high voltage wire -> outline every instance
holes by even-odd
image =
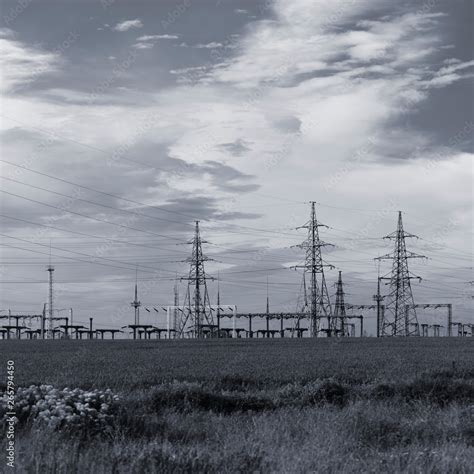
[[[190,223],[172,220],[149,215],[136,212],[128,209],[124,209],[108,205],[85,199],[72,196],[51,190],[40,187],[2,176],[0,176],[1,179],[7,180],[19,184],[46,192],[64,197],[75,200],[117,211],[126,213],[155,220],[162,221],[184,225],[193,226]]]
[[[73,211],[49,204],[33,199],[23,196],[8,192],[4,190],[0,190],[3,193],[9,195],[42,205],[48,207],[56,209],[70,214],[77,215],[81,217],[89,219],[118,227],[125,228],[152,235],[154,235],[168,239],[170,239],[170,237],[150,231],[144,230],[121,224],[112,222]],[[184,239],[175,239],[180,240],[184,241]]]
[[[48,253],[14,246],[7,244],[2,244],[8,247],[24,250],[36,253],[40,253],[45,255],[68,259],[73,258],[71,259],[98,265],[107,266],[128,270],[135,270],[136,266],[137,265],[126,262],[123,262],[105,257],[96,256],[73,251],[67,250],[45,244],[37,243],[35,244],[43,247],[52,248],[62,251],[76,254],[88,257],[95,259],[105,260],[117,263],[121,263],[127,265],[132,265],[132,268],[101,263],[101,262],[81,260],[81,259],[64,256],[55,255]],[[0,234],[0,236],[6,237],[11,239],[29,243],[36,243],[34,242],[30,241],[16,237],[9,236],[4,234]],[[152,267],[142,266],[144,265],[138,265],[139,268],[150,268],[155,271],[150,273],[155,273],[160,271],[164,271],[174,273],[176,272],[166,269],[161,269],[159,270]]]
[[[64,229],[44,224],[38,223],[24,219],[14,217],[3,214],[0,214],[0,218],[1,217],[18,221],[34,225],[57,230],[64,232],[91,237],[95,237],[103,240],[125,244],[135,246],[148,248],[153,249],[160,249],[160,246],[149,246],[141,244],[137,244],[129,241],[124,241],[104,236],[99,236],[87,233],[77,231],[73,231],[68,229]],[[186,252],[182,251],[180,253],[186,254]]]
[[[182,215],[189,218],[194,217],[177,211],[172,211],[155,206],[142,203],[98,190],[69,181],[39,172],[23,166],[4,160],[0,160],[6,163],[32,172],[65,182],[69,184],[87,189],[91,191],[126,201],[142,206],[149,207],[153,209],[174,214]],[[77,198],[43,188],[38,187],[9,178],[3,177],[1,178],[55,194],[115,210],[120,212],[124,212],[143,217],[175,223],[182,225],[193,225],[188,223],[161,218],[128,210],[106,205],[92,201]],[[290,236],[293,238],[298,238],[298,236],[279,231],[242,226],[234,224],[226,224],[235,227],[262,232]],[[357,232],[350,232],[330,226],[332,230],[352,235],[357,234]],[[377,238],[372,238],[368,237],[351,238],[346,240],[377,240]],[[350,210],[358,210],[355,208],[345,208],[325,205],[325,206]],[[377,210],[365,210],[368,212],[381,212],[387,210]],[[426,238],[421,240],[438,244],[438,242],[431,241]],[[222,223],[213,219],[203,218],[205,220]],[[25,199],[29,199],[22,196],[16,196]],[[467,254],[467,253],[454,249],[456,251]],[[132,229],[140,232],[140,229]],[[229,230],[228,233],[236,233]],[[104,221],[106,224],[111,222]],[[246,233],[239,233],[244,235]]]
[[[174,171],[156,167],[156,166],[144,163],[121,156],[116,156],[107,151],[91,145],[85,144],[76,140],[59,135],[56,133],[52,132],[36,127],[27,124],[14,118],[2,115],[5,118],[21,125],[26,128],[30,128],[62,140],[68,141],[81,146],[88,148],[119,160],[141,165],[148,168],[168,173]],[[376,209],[371,210],[356,208],[351,208],[329,205],[322,203],[317,203],[320,205],[336,209],[366,212],[396,212],[392,210]],[[274,199],[278,199],[299,204],[304,204],[304,201],[297,201],[270,195],[266,195],[262,193],[255,193],[255,194],[269,197]],[[194,219],[194,217],[175,211],[164,210],[157,207],[135,202],[137,204],[143,205],[164,211],[184,215],[190,218]],[[235,227],[244,228],[261,232],[269,232],[265,229],[259,229],[231,224],[227,224]],[[0,161],[34,172],[36,172],[26,167],[9,162],[6,160],[0,160]],[[68,181],[53,177],[44,173],[37,172],[40,174],[66,182]],[[69,182],[71,184],[98,192],[100,191],[89,188]],[[101,192],[120,199],[125,199],[123,198],[107,193]],[[215,221],[211,219],[203,219],[206,220]]]
[[[138,205],[173,214],[181,215],[193,220],[195,219],[195,217],[178,211],[172,211],[168,209],[164,209],[159,206],[155,206],[126,198],[110,193],[105,192],[60,178],[20,165],[14,163],[0,158],[0,161],[19,168],[56,180],[91,191]],[[239,228],[260,232],[274,234],[280,234],[284,235],[286,233],[277,232],[266,229],[262,229],[228,223],[223,225]],[[202,220],[218,223],[222,226],[222,222],[217,220],[204,217],[202,217]],[[237,233],[233,232],[229,231],[229,233]],[[293,234],[286,234],[289,235],[293,236]]]
[[[72,198],[81,201],[122,212],[127,212],[142,217],[146,217],[158,220],[166,221],[183,225],[192,225],[188,223],[170,220],[113,207],[92,201],[76,198],[60,193],[7,178],[4,178],[10,181],[65,197]],[[103,192],[67,181],[60,178],[53,177],[44,173],[37,172],[26,167],[16,165],[5,160],[0,160],[7,163],[20,168],[61,181],[99,193],[136,204],[152,208],[156,210],[192,218],[193,217],[177,211],[172,211],[126,199],[112,194]],[[125,226],[109,221],[97,219],[93,217],[65,210],[65,209],[43,203],[38,201],[3,191],[3,192],[19,198],[24,199],[43,205],[54,208],[77,215],[109,224],[128,228],[139,232],[148,233],[169,239],[170,237],[131,227]],[[142,245],[125,241],[120,241],[115,239],[78,232],[70,231],[16,218],[14,219],[35,225],[52,228],[64,232],[69,232],[110,241],[114,241],[125,244],[147,247],[146,245]],[[274,230],[249,227],[230,224],[223,224],[256,232],[269,233],[273,235],[279,235],[290,236],[293,238],[298,238],[296,235]],[[76,252],[56,247],[53,247],[61,251],[73,253],[86,256],[93,258],[97,258],[127,265],[133,265],[130,263],[118,260],[109,259]],[[225,272],[222,274],[263,272],[287,269],[286,267],[279,267],[275,268],[257,269],[243,271]],[[336,209],[366,212],[386,212],[386,210],[348,208],[326,205],[319,203],[320,205]],[[241,250],[229,249],[214,243],[216,247],[235,253],[252,253],[262,251],[260,250]],[[0,234],[6,237],[19,240],[37,245],[41,245],[45,247],[50,247],[47,245],[43,245],[36,242],[29,241],[15,237]],[[57,257],[75,260],[79,263],[95,264],[102,264],[98,262],[92,262],[61,256],[63,257]],[[345,238],[345,240],[361,241],[366,240],[379,240],[376,238]],[[277,261],[277,258],[287,261],[284,257],[273,256],[273,258],[263,259],[259,259],[259,261]],[[444,247],[453,249],[456,252],[470,256],[467,252],[442,244]],[[348,249],[340,249],[338,250],[364,253],[367,255],[373,255],[368,252],[364,252],[360,250]],[[331,227],[332,230],[352,235],[355,233]],[[223,223],[214,219],[202,218],[210,222],[218,222],[221,226]],[[131,269],[114,265],[101,265],[112,267],[110,268]],[[6,245],[11,248],[16,248],[20,250],[30,251],[32,250]],[[229,233],[239,233],[243,235],[252,235],[251,233],[237,232],[233,232],[229,231]],[[468,259],[458,256],[452,256],[451,258],[462,260]],[[425,241],[440,245],[440,243],[426,239],[421,239]],[[420,285],[419,288],[426,288],[437,289],[426,285]],[[346,263],[352,261],[350,260],[342,260],[337,263]],[[104,150],[100,150],[89,146],[89,148],[106,153]],[[72,140],[68,140],[83,146],[88,146]],[[143,164],[143,165],[151,168],[160,169],[149,165]],[[244,261],[253,259],[239,259],[234,257],[235,260],[240,260]],[[362,260],[352,260],[353,262],[362,262]],[[431,250],[431,252],[440,252],[440,250]],[[35,252],[41,254],[50,255],[42,252]],[[444,258],[448,259],[448,257],[439,256],[438,258]],[[293,203],[302,204],[298,200]],[[151,267],[142,266],[142,268],[153,268]],[[452,288],[459,289],[458,287],[452,286]],[[23,282],[26,284],[34,282]],[[266,195],[275,199],[278,198]],[[162,270],[166,271],[175,272],[170,270]],[[132,256],[124,258],[134,258]],[[160,248],[158,247],[148,247],[151,248]],[[457,279],[455,276],[450,278]],[[162,170],[168,172],[171,170]],[[1,217],[11,218],[8,216]],[[258,284],[260,282],[253,282],[254,283]],[[233,257],[225,257],[231,259]],[[133,160],[126,160],[133,162]],[[140,162],[135,163],[142,164]],[[342,239],[342,237],[336,237]]]

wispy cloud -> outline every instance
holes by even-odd
[[[173,39],[177,39],[180,37],[176,35],[162,34],[164,35],[144,35],[137,38],[137,41],[142,42],[159,40],[164,39],[168,40]]]
[[[195,48],[214,49],[223,47],[223,44],[219,42],[209,42],[211,43],[201,44],[202,43],[194,45]]]
[[[153,43],[139,42],[132,45],[132,47],[136,49],[152,49],[154,45]]]
[[[25,85],[46,74],[58,71],[60,59],[59,54],[39,49],[25,44],[15,39],[13,33],[7,29],[0,32],[0,65],[1,75],[0,88],[3,93],[14,90],[19,87]]]
[[[122,22],[116,24],[112,29],[115,31],[121,32],[125,32],[131,29],[138,29],[143,27],[143,22],[139,19],[134,19],[132,20],[126,20]]]

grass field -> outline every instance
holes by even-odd
[[[6,359],[15,361],[15,383],[19,386],[50,384],[58,388],[112,389],[119,397],[110,429],[103,432],[72,432],[35,425],[27,419],[18,424],[16,438],[17,472],[82,472],[86,473],[173,472],[471,472],[474,453],[474,340],[453,338],[391,339],[326,339],[170,341],[2,341],[0,348],[2,362],[0,383],[5,380]]]

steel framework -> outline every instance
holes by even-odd
[[[344,292],[342,278],[342,273],[343,272],[339,271],[338,281],[336,285],[336,299],[334,309],[334,317],[333,326],[335,334],[343,337],[349,335],[348,330],[349,329],[346,324],[346,308],[344,298]]]
[[[322,332],[326,332],[329,338],[333,332],[333,325],[332,310],[328,291],[324,273],[324,267],[334,268],[333,266],[324,262],[322,258],[321,248],[325,246],[332,245],[321,240],[319,236],[319,227],[328,227],[318,222],[316,217],[315,202],[311,202],[311,210],[309,222],[299,228],[307,229],[308,233],[307,239],[302,243],[295,246],[305,250],[305,264],[293,267],[303,269],[304,273],[309,275],[309,302],[305,299],[303,312],[308,314],[310,322],[309,327],[310,337],[317,337]],[[320,323],[324,317],[327,321],[327,328],[322,329]]]
[[[202,253],[202,244],[209,243],[201,238],[199,226],[199,221],[195,221],[195,233],[193,239],[188,242],[192,247],[192,256],[184,261],[190,264],[190,269],[188,277],[181,278],[181,280],[187,280],[188,284],[184,303],[178,315],[177,332],[178,337],[183,337],[186,331],[191,330],[194,337],[199,338],[203,337],[202,329],[204,324],[209,327],[214,327],[214,319],[207,287],[207,280],[214,280],[214,278],[206,275],[205,270],[204,263],[212,260]]]
[[[421,280],[421,278],[410,274],[408,267],[408,258],[425,258],[425,257],[406,250],[405,238],[418,238],[415,235],[405,232],[403,228],[402,215],[401,211],[398,212],[398,223],[396,231],[384,237],[386,239],[395,240],[394,252],[374,259],[379,260],[388,259],[392,260],[392,268],[390,277],[380,277],[381,280],[388,280],[389,290],[388,294],[383,297],[384,301],[385,311],[381,326],[381,336],[408,336],[419,335],[419,328],[410,280],[414,278]]]

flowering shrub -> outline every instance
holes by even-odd
[[[52,429],[77,433],[81,432],[91,434],[108,430],[112,424],[117,408],[118,397],[108,389],[104,391],[99,390],[85,391],[77,388],[73,389],[65,388],[60,390],[50,385],[32,385],[27,388],[18,388],[15,395],[15,415],[20,426],[30,423],[34,426],[41,427],[47,426]],[[8,415],[7,397],[4,392],[0,399],[0,425],[5,426]]]

